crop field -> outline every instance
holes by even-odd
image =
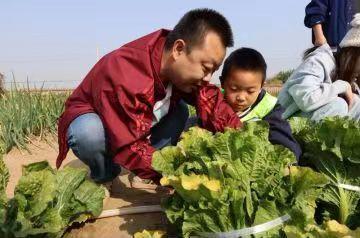
[[[142,229],[168,231],[171,238],[173,233],[186,237],[196,235],[211,237],[211,233],[242,232],[249,228],[262,226],[268,222],[282,220],[278,225],[266,229],[255,237],[350,237],[360,237],[360,198],[359,194],[360,126],[358,122],[342,118],[328,118],[318,124],[302,118],[296,118],[289,120],[292,130],[303,151],[300,167],[292,152],[285,147],[271,144],[268,140],[269,128],[264,122],[247,123],[240,131],[232,130],[215,134],[199,128],[193,128],[184,134],[178,145],[155,152],[152,163],[153,168],[162,175],[161,185],[174,187],[174,194],[132,188],[128,179],[129,172],[125,171],[114,182],[111,197],[104,201],[102,191],[87,180],[83,165],[71,152],[60,171],[54,169],[57,152],[57,120],[64,109],[64,103],[71,91],[13,90],[0,94],[0,238],[24,237],[28,234],[55,234],[59,237],[75,238],[90,237],[131,237]],[[96,217],[104,210],[162,204],[164,212],[134,214],[98,219],[79,225],[72,225],[85,218],[81,215],[90,213]],[[26,227],[2,227],[3,212],[2,203],[8,203],[8,210],[12,211],[14,204],[23,202],[25,198],[29,204],[17,211],[17,221]],[[67,202],[58,200],[58,196],[71,186],[64,178],[78,180],[82,187],[73,188]],[[47,212],[60,213],[70,203],[73,214],[47,220]],[[266,90],[275,95],[279,92],[280,86],[269,86]],[[144,230],[144,237],[161,237]],[[82,207],[74,201],[80,197],[83,201]],[[191,116],[196,114],[194,107],[189,107]],[[95,196],[80,196],[81,192]],[[5,199],[2,190],[6,190]],[[48,229],[52,225],[57,228]],[[43,209],[41,214],[37,209]],[[42,185],[42,189],[35,188]]]
[[[64,108],[64,103],[67,97],[70,95],[71,91],[67,90],[42,90],[16,89],[3,92],[0,96],[0,152],[7,153],[15,146],[20,149],[26,150],[28,145],[35,136],[38,139],[45,139],[47,135],[51,134],[56,135],[57,129],[57,120]],[[272,94],[277,95],[281,87],[278,85],[269,85],[265,89]],[[195,111],[193,107],[189,107],[190,111],[190,115],[195,115]]]
[[[15,146],[21,149],[26,149],[32,138],[37,137],[44,140],[47,134],[55,134],[57,129],[56,122],[64,107],[64,103],[69,94],[68,92],[54,92],[23,90],[16,90],[6,91],[0,96],[0,138],[1,152],[6,153],[10,151]]]
[[[4,198],[8,196],[9,204],[16,204],[17,196],[21,196],[21,181],[26,180],[24,166],[35,163],[33,166],[45,167],[43,171],[36,172],[48,176],[50,170],[56,181],[61,174],[70,173],[65,177],[84,178],[84,173],[77,170],[86,168],[70,151],[63,165],[59,171],[63,171],[57,176],[54,169],[58,150],[57,137],[57,120],[64,109],[64,103],[71,92],[70,90],[58,90],[54,91],[40,90],[15,89],[10,91],[4,91],[0,96],[0,238],[28,237],[29,231],[22,230],[15,232],[9,230],[10,226],[3,226],[3,208]],[[61,236],[71,238],[128,237],[143,229],[164,229],[166,223],[165,215],[160,213],[151,213],[147,214],[138,214],[105,218],[93,221],[88,224],[75,226],[66,232]],[[128,172],[124,170],[114,183],[111,197],[103,201],[103,209],[107,210],[132,206],[147,205],[151,204],[158,205],[163,195],[146,191],[130,189],[128,177]],[[44,185],[43,190],[35,193],[33,198],[27,198],[42,202],[41,198],[47,195],[48,187],[66,187],[66,183],[55,184],[50,186],[46,180],[40,180],[35,183],[37,187]],[[52,223],[51,226],[57,226],[53,229],[47,230],[47,228],[39,229],[42,233],[48,234],[55,231],[57,235],[65,231],[61,229],[71,223],[65,219],[63,225]],[[100,211],[92,209],[83,212],[90,212],[97,216]],[[45,165],[44,160],[51,165],[52,169]],[[97,201],[104,196],[99,193]],[[55,195],[53,203],[58,201]],[[31,233],[40,232],[35,229]],[[100,205],[92,203],[94,207]],[[67,167],[75,168],[73,171]],[[40,238],[49,236],[36,236]],[[86,189],[91,189],[88,184]],[[48,222],[43,224],[48,227]],[[22,212],[18,211],[18,217]],[[62,193],[59,189],[57,193]],[[50,207],[46,208],[51,211]]]

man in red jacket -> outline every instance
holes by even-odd
[[[212,75],[220,66],[226,53],[226,48],[233,45],[233,38],[230,26],[226,19],[216,11],[208,9],[196,9],[185,14],[172,31],[160,30],[133,41],[106,55],[96,64],[66,102],[64,111],[59,120],[58,132],[59,140],[59,153],[56,167],[60,167],[70,147],[78,158],[90,167],[92,179],[98,182],[110,181],[119,174],[121,166],[127,169],[144,179],[150,179],[157,182],[161,176],[151,168],[152,153],[156,150],[168,145],[175,145],[185,125],[188,115],[187,106],[183,100],[196,106],[199,115],[203,120],[206,128],[213,131],[221,131],[226,126],[237,127],[241,125],[234,114],[223,112],[232,111],[227,104],[223,102],[222,97],[214,87],[208,84]]]

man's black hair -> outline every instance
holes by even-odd
[[[211,9],[204,8],[202,9],[195,9],[188,12],[184,15],[176,25],[172,31],[168,34],[165,45],[165,50],[170,50],[176,40],[181,39],[185,41],[187,45],[187,50],[190,51],[192,47],[196,45],[201,44],[204,38],[208,32],[212,31],[218,34],[220,37],[225,48],[226,47],[232,47],[234,42],[233,41],[233,36],[231,28],[229,23],[225,17],[216,11]]]
[[[220,77],[220,81],[222,85],[223,85],[229,74],[232,69],[239,69],[256,72],[261,72],[263,76],[262,85],[266,78],[267,65],[263,56],[259,52],[254,49],[248,48],[239,48],[231,53],[227,58],[224,63],[221,76]]]

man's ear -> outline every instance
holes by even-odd
[[[181,39],[178,39],[174,42],[172,50],[172,55],[175,61],[180,55],[185,54],[186,49],[186,45],[185,41]]]

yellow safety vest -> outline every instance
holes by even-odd
[[[277,101],[277,98],[273,96],[266,92],[262,100],[253,108],[251,110],[247,115],[242,118],[241,119],[242,122],[250,121],[261,120],[272,111],[275,106]]]

